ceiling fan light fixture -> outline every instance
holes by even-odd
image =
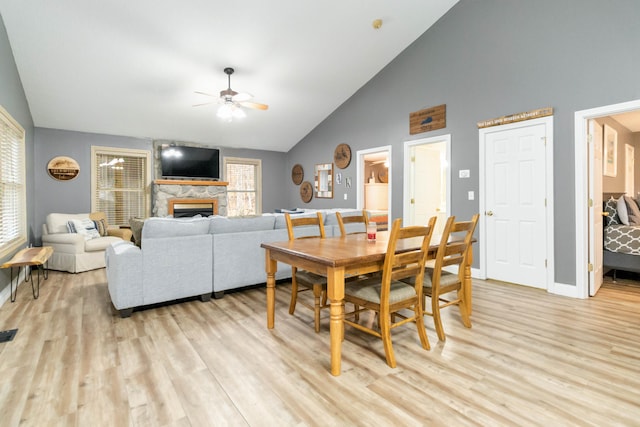
[[[234,119],[242,119],[246,117],[246,113],[239,108],[233,103],[226,102],[218,108],[217,115],[219,118],[226,122],[230,122]]]

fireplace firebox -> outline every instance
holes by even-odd
[[[196,199],[188,198],[184,199],[174,198],[168,200],[168,210],[169,214],[176,218],[183,217],[192,217],[199,214],[203,216],[218,215],[218,199]]]

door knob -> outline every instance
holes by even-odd
[[[493,216],[493,212],[491,211],[487,211],[484,213],[488,216]]]

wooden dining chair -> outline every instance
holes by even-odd
[[[304,300],[299,300],[300,304],[314,311],[314,324],[316,333],[320,331],[320,313],[322,308],[328,307],[326,296],[327,278],[292,266],[292,286],[289,312],[292,316],[295,312],[298,299],[298,293],[311,290],[314,296],[314,305],[307,304]],[[319,211],[315,217],[293,217],[289,214],[285,212],[285,217],[289,240],[314,237],[325,238],[325,233],[322,214]],[[296,236],[296,229],[299,234]]]
[[[340,230],[341,236],[345,236],[349,234],[366,233],[367,228],[369,221],[368,216],[364,210],[363,210],[360,215],[350,215],[342,216],[341,212],[336,212],[336,216]],[[357,230],[347,231],[347,228],[351,228],[346,224],[363,224],[361,230]]]
[[[436,330],[439,340],[446,341],[440,310],[449,306],[458,305],[463,324],[466,328],[471,328],[470,310],[463,284],[465,279],[465,269],[469,256],[474,232],[479,218],[479,214],[475,214],[470,221],[457,221],[454,215],[447,219],[436,255],[433,268],[427,267],[425,271],[423,285],[423,294],[424,298],[423,305],[424,313],[433,316]],[[444,271],[444,267],[457,266],[457,273]],[[431,312],[426,311],[426,297],[431,298]],[[456,291],[455,298],[443,296]]]
[[[377,327],[364,325],[345,317],[344,323],[382,339],[387,363],[391,368],[396,367],[396,362],[392,346],[391,335],[391,329],[410,322],[415,322],[422,347],[428,351],[430,347],[424,326],[422,308],[422,283],[428,250],[435,223],[434,217],[428,226],[416,226],[402,227],[402,219],[396,219],[393,223],[389,238],[381,277],[374,277],[356,282],[349,282],[345,284],[345,302],[352,302],[358,309],[347,316],[366,310],[374,310],[378,315]],[[398,245],[411,239],[418,239],[418,245],[408,250]],[[414,313],[410,316],[399,315],[399,311],[407,309]],[[412,278],[417,285],[410,285],[400,280]],[[395,322],[395,313],[401,320]]]

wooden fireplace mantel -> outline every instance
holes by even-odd
[[[176,180],[158,179],[154,181],[154,184],[159,185],[182,185],[203,186],[228,186],[228,182],[218,181],[194,180]]]

